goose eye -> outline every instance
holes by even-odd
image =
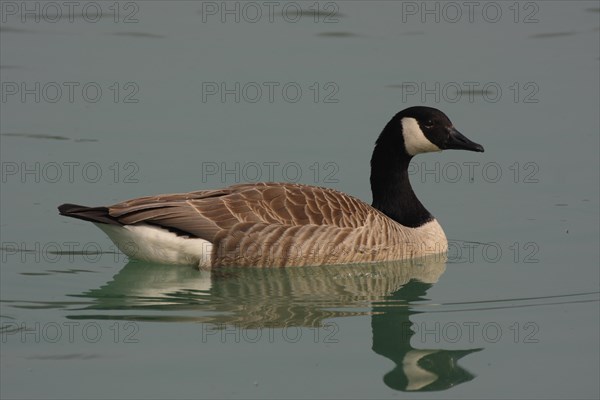
[[[434,125],[433,121],[429,120],[425,122],[424,127],[427,128],[433,128]]]

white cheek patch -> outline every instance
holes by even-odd
[[[441,151],[441,149],[426,138],[426,137],[420,128],[416,119],[406,117],[401,119],[402,126],[402,130],[406,151],[409,155],[413,156],[420,153],[429,152]]]

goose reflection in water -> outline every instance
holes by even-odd
[[[440,391],[473,379],[474,375],[457,364],[457,360],[480,349],[450,350],[413,347],[410,343],[415,334],[411,327],[410,317],[418,312],[410,309],[413,303],[425,300],[427,291],[439,278],[446,268],[446,257],[438,256],[404,261],[373,264],[318,267],[271,268],[221,268],[205,271],[183,266],[154,265],[131,261],[105,285],[77,296],[92,299],[92,304],[69,318],[76,319],[124,319],[142,321],[193,321],[218,327],[232,326],[250,329],[300,327],[310,328],[327,325],[326,319],[360,315],[370,315],[373,335],[372,351],[396,363],[395,367],[383,376],[383,381],[389,388],[402,391]],[[119,310],[113,316],[109,310]]]

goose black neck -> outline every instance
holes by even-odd
[[[373,198],[372,206],[402,225],[409,227],[418,227],[432,220],[433,216],[429,212],[420,202],[412,189],[409,178],[408,169],[411,158],[404,150],[404,143],[399,134],[394,137],[386,136],[384,131],[377,142],[371,161],[371,175],[370,179]]]

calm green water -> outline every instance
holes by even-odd
[[[127,3],[83,2],[71,9],[61,3],[3,2],[0,38],[1,109],[0,114],[1,151],[0,392],[3,398],[217,397],[224,398],[340,397],[345,398],[599,398],[599,97],[600,7],[598,2],[482,2],[471,10],[461,2],[342,2],[249,3],[136,1]],[[87,223],[57,216],[56,206],[64,202],[99,205],[143,195],[213,188],[244,181],[291,181],[332,187],[370,201],[369,162],[375,138],[395,111],[420,103],[443,109],[462,133],[485,146],[486,153],[448,152],[417,157],[411,168],[414,189],[444,227],[451,243],[448,258],[398,263],[276,270],[224,269],[211,273],[184,266],[151,265],[127,260],[99,230]]]

